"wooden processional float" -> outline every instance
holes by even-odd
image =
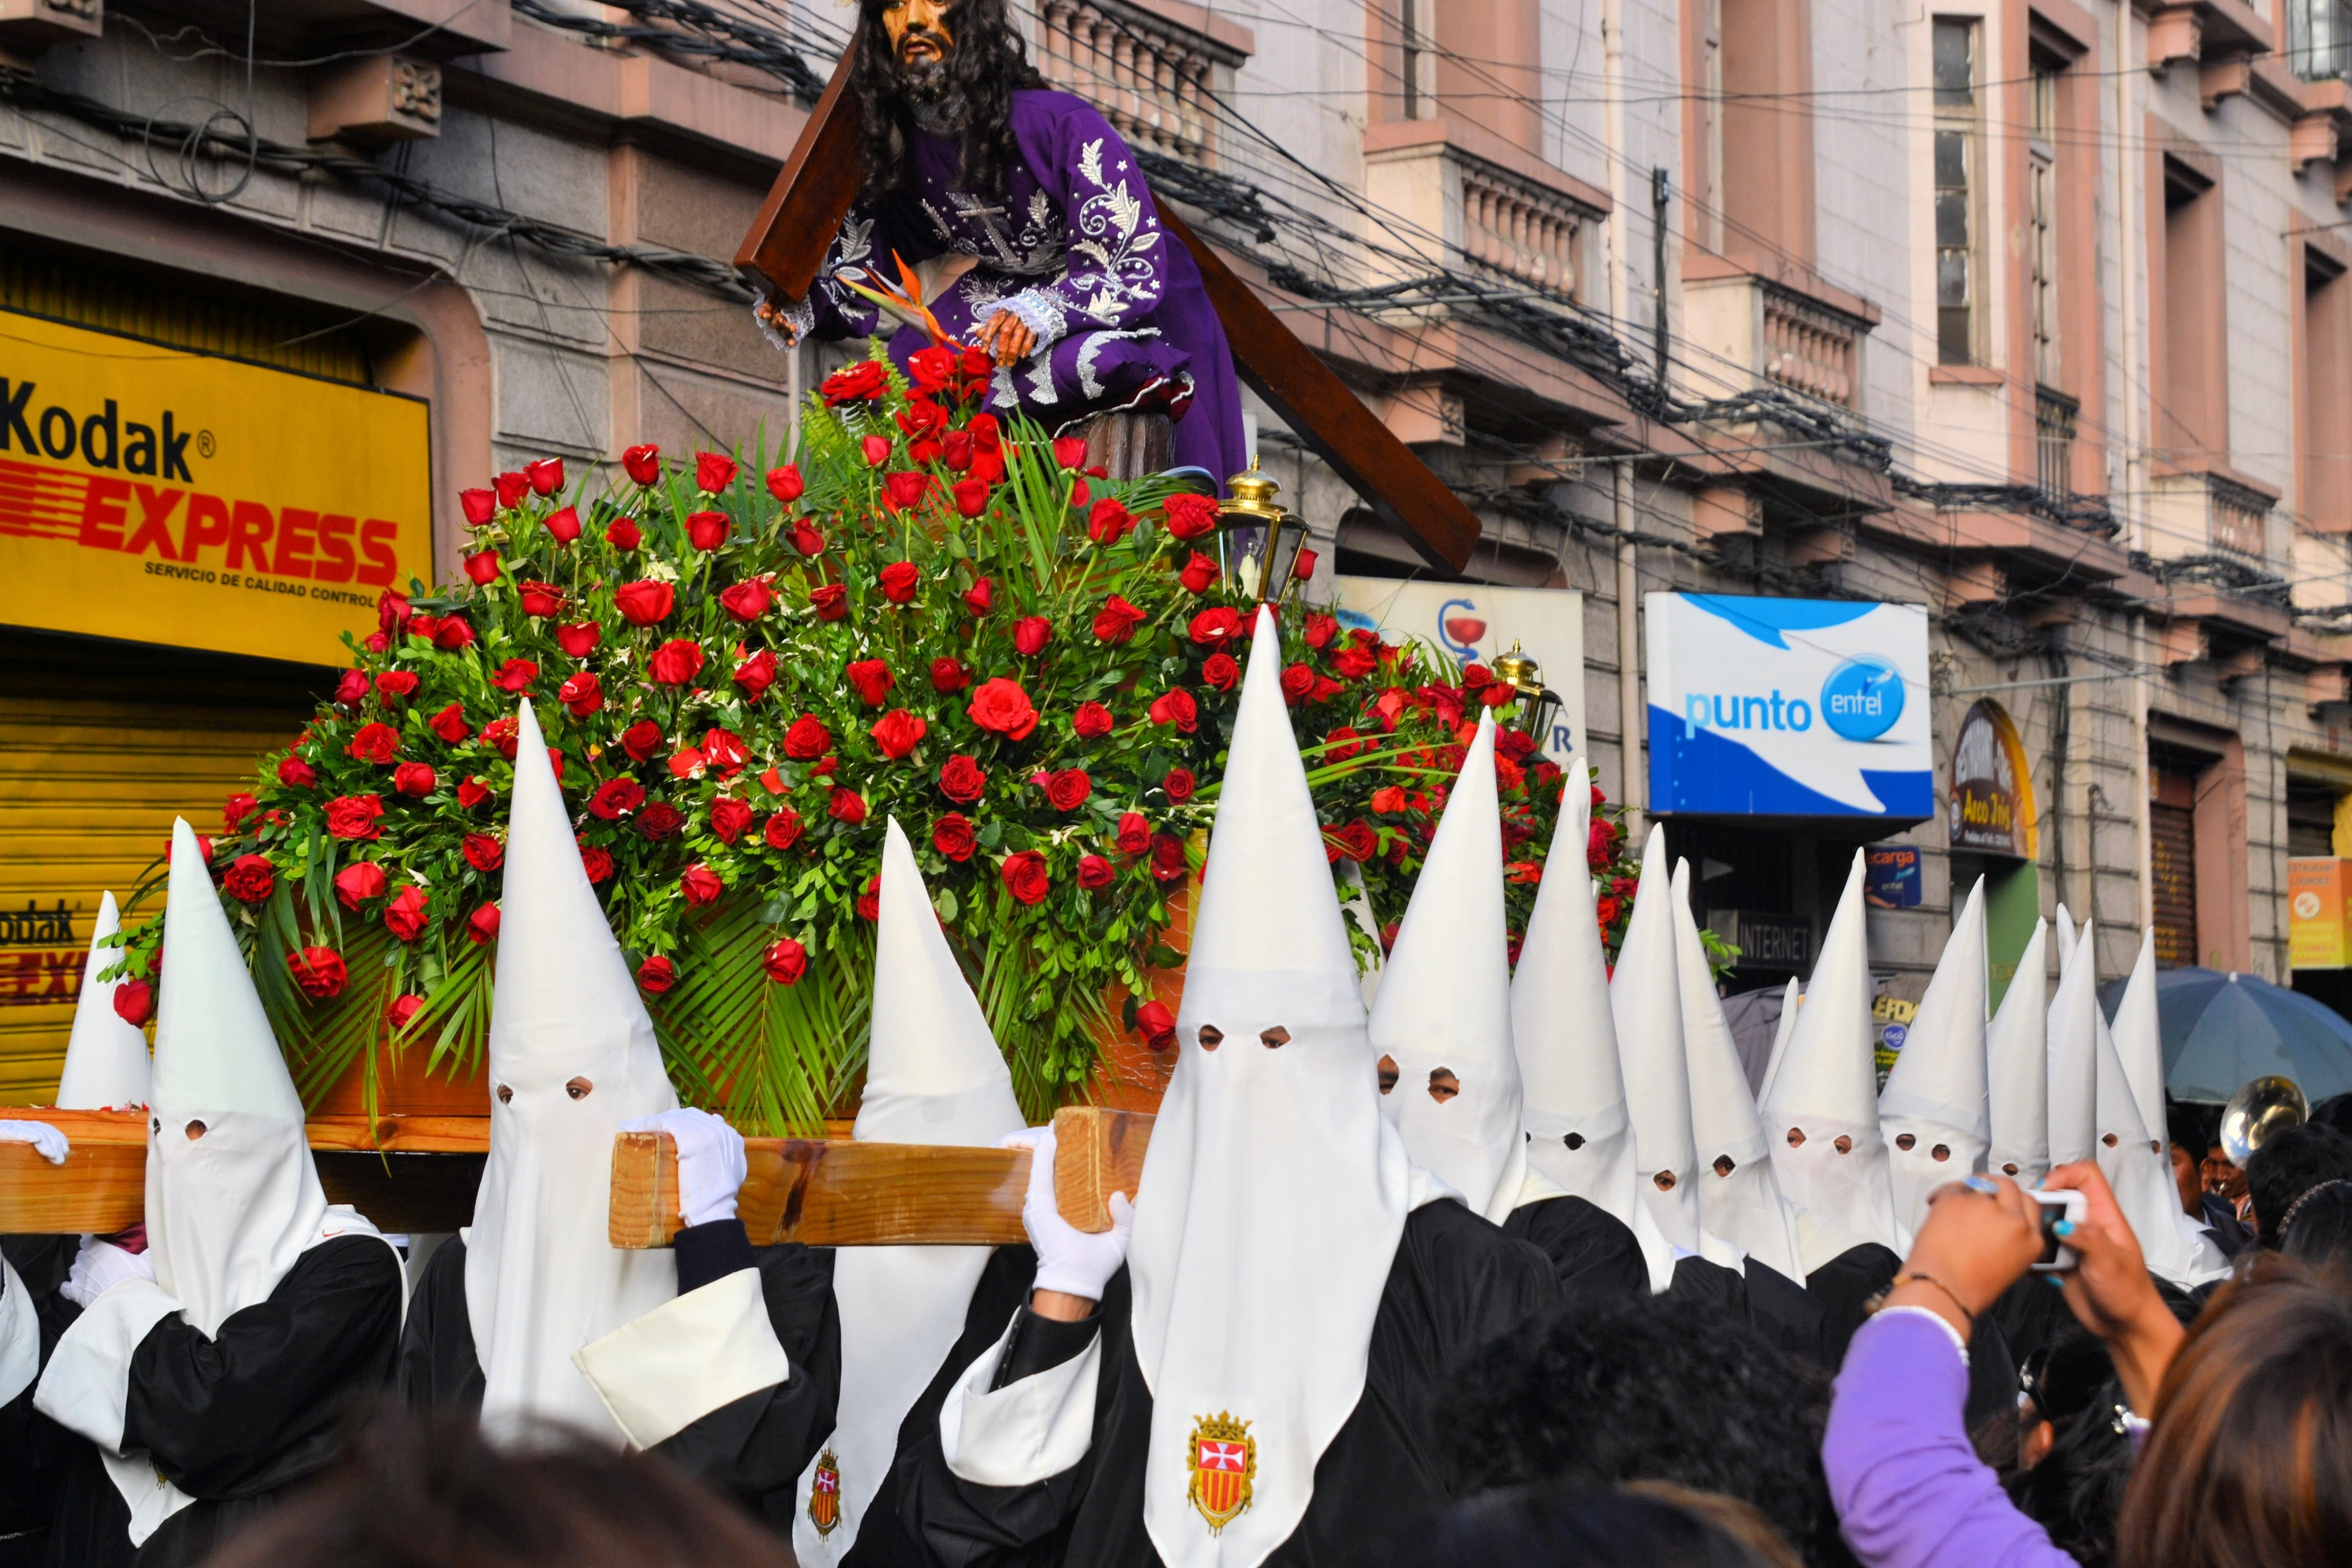
[[[738,1206],[753,1245],[995,1245],[1025,1241],[1021,1212],[1033,1159],[1028,1151],[812,1139],[747,1139],[748,1173]],[[431,1116],[314,1117],[308,1128],[329,1200],[349,1203],[387,1232],[448,1232],[471,1223],[474,1194],[488,1151],[488,1118]],[[149,1114],[0,1107],[0,1118],[56,1125],[72,1145],[65,1164],[52,1165],[29,1143],[0,1142],[0,1234],[116,1233],[143,1219]],[[1153,1119],[1149,1113],[1075,1106],[1055,1114],[1057,1206],[1069,1224],[1091,1233],[1108,1230],[1108,1198],[1114,1191],[1134,1194]],[[667,1133],[622,1133],[615,1139],[610,1186],[608,1236],[615,1247],[666,1247],[680,1227],[675,1145]]]

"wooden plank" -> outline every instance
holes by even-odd
[[[0,1234],[113,1234],[143,1218],[148,1118],[143,1111],[75,1111],[0,1109],[0,1120],[36,1120],[48,1122],[65,1132],[72,1145],[64,1166],[53,1166],[26,1143],[0,1142]]]
[[[1391,433],[1311,349],[1297,337],[1163,198],[1156,200],[1161,225],[1191,251],[1234,354],[1237,373],[1324,461],[1432,564],[1457,573],[1466,564],[1483,530],[1479,520],[1427,465]]]
[[[755,1246],[797,1241],[814,1245],[997,1245],[1025,1240],[1020,1215],[1032,1157],[1024,1151],[810,1140],[747,1140],[748,1173],[738,1208]],[[1056,1112],[1056,1200],[1065,1217],[1081,1229],[1098,1232],[1110,1228],[1106,1201],[1112,1190],[1134,1194],[1153,1118],[1140,1113],[1079,1106]],[[666,1247],[680,1227],[674,1145],[667,1135],[622,1133],[614,1142],[608,1236],[614,1247]]]
[[[858,100],[849,85],[857,47],[855,37],[812,112],[735,258],[736,268],[752,288],[780,301],[798,301],[806,296],[826,253],[863,182],[864,164],[858,141],[861,116]]]

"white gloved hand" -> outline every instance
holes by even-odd
[[[62,1165],[67,1160],[70,1145],[66,1134],[46,1122],[16,1120],[0,1120],[0,1142],[30,1142],[41,1156],[54,1165]]]
[[[999,1140],[998,1147],[1031,1149],[1033,1161],[1023,1208],[1024,1224],[1040,1263],[1032,1289],[1055,1291],[1098,1301],[1108,1282],[1126,1261],[1133,1222],[1133,1209],[1126,1194],[1113,1194],[1107,1204],[1113,1228],[1102,1233],[1081,1232],[1063,1218],[1057,1205],[1055,1179],[1055,1135],[1051,1126],[1024,1130]]]
[[[154,1279],[151,1252],[131,1253],[110,1242],[90,1235],[83,1236],[77,1258],[59,1289],[61,1296],[85,1309],[91,1307],[110,1288],[133,1279]]]
[[[749,1173],[743,1138],[720,1117],[701,1110],[679,1109],[623,1122],[622,1131],[667,1132],[677,1146],[681,1216],[688,1226],[737,1217],[738,1194]]]

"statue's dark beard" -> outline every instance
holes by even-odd
[[[911,119],[920,130],[935,136],[960,137],[971,119],[971,100],[963,84],[956,79],[947,58],[919,62],[897,62],[896,81]]]
[[[951,90],[949,63],[945,57],[933,58],[911,62],[901,59],[896,63],[897,80],[903,97],[910,103],[936,104]]]

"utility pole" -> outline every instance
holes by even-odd
[[[1666,265],[1667,250],[1667,216],[1670,191],[1670,174],[1665,166],[1654,166],[1650,175],[1654,224],[1654,331],[1655,379],[1663,395],[1668,384],[1668,331]]]

